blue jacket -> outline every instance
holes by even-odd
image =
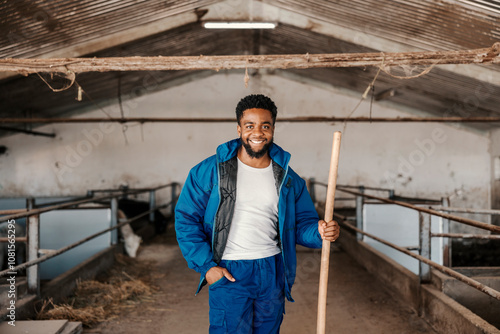
[[[183,255],[188,262],[188,266],[201,274],[199,285],[196,294],[206,284],[205,275],[208,270],[218,264],[222,257],[228,236],[234,208],[236,189],[237,153],[241,143],[239,138],[218,146],[216,155],[209,157],[191,169],[177,203],[175,213],[175,224],[177,240]],[[322,240],[318,231],[318,216],[304,182],[288,165],[290,158],[290,154],[277,145],[273,143],[269,151],[272,161],[277,190],[279,194],[278,213],[279,242],[282,253],[285,270],[285,293],[288,300],[293,301],[291,297],[291,289],[295,279],[297,263],[296,256],[296,243],[311,248],[322,248]]]

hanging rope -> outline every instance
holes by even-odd
[[[423,71],[418,74],[414,75],[411,75],[415,69],[420,68],[417,66],[399,65],[404,71],[407,75],[403,76],[394,75],[391,73],[391,69],[390,67],[381,65],[380,68],[382,71],[388,75],[393,78],[400,79],[414,79],[423,76],[427,74],[433,69],[436,64],[432,64]]]
[[[35,72],[45,84],[54,92],[60,92],[68,89],[73,86],[74,83],[76,78],[76,74],[70,71],[65,72],[67,73],[51,73],[52,80],[54,75],[69,80],[69,83],[65,84],[62,88],[55,88],[46,80],[43,77],[39,72]]]
[[[378,70],[374,78],[368,86],[357,104],[354,108],[349,114],[344,122],[343,127],[343,131],[341,132],[345,134],[347,124],[347,122],[358,108],[362,102],[364,100],[365,100],[368,94],[373,87],[380,73],[382,68],[384,65],[385,57],[382,61],[382,63],[378,68]],[[370,118],[371,120],[371,116],[370,114]]]

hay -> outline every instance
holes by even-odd
[[[121,285],[120,289],[123,293],[122,298],[123,300],[127,300],[132,298],[134,297],[138,297],[144,295],[150,295],[151,293],[151,289],[144,283],[140,281],[126,281]]]
[[[76,308],[68,304],[63,304],[55,305],[51,299],[45,301],[37,317],[38,320],[49,320],[66,319],[73,322],[81,322],[84,326],[89,327],[93,326],[95,324],[106,320],[106,312],[102,306],[89,306],[80,308]]]
[[[107,276],[108,282],[100,282],[96,280],[92,280],[77,282],[77,287],[72,298],[70,299],[70,303],[54,304],[51,299],[45,301],[37,315],[37,319],[42,320],[48,320],[67,319],[71,321],[79,321],[86,327],[91,327],[96,324],[106,320],[120,312],[121,308],[127,307],[132,303],[140,303],[143,297],[151,295],[153,289],[141,280],[135,278],[118,268],[113,268],[111,276]],[[119,266],[131,265],[121,258],[118,262]]]

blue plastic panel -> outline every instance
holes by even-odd
[[[108,208],[101,209],[94,209],[57,210],[41,214],[40,219],[40,249],[52,249],[56,250],[71,244],[98,232],[110,227],[111,221],[111,210]],[[72,249],[67,252],[40,264],[40,275],[41,279],[52,279],[72,268],[101,251],[111,246],[111,234],[108,232]]]
[[[365,231],[378,237],[402,247],[419,247],[419,216],[418,212],[412,209],[396,205],[388,204],[365,204],[363,212],[364,226]],[[379,242],[365,236],[364,241],[371,246],[418,275],[419,271],[419,261],[409,256]],[[442,238],[431,238],[431,260],[439,264],[443,264],[443,242]],[[442,233],[443,229],[443,220],[441,217],[431,216],[431,233]],[[418,250],[413,252],[418,255]]]

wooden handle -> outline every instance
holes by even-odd
[[[329,241],[323,240],[322,246],[321,263],[319,287],[318,300],[317,329],[317,334],[325,334],[326,316],[326,304],[327,298],[328,276],[329,266],[330,246],[331,242]],[[341,132],[338,131],[334,133],[333,140],[330,166],[326,202],[324,220],[329,223],[333,218],[335,194],[338,170],[341,136]]]

